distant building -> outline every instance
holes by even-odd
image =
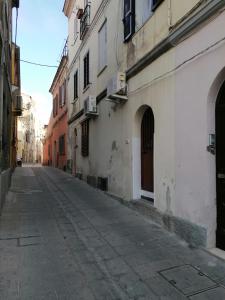
[[[23,114],[18,119],[18,145],[17,156],[22,159],[22,163],[42,163],[42,155],[43,151],[42,138],[43,138],[42,125],[40,122],[39,117],[36,110],[36,104],[35,100],[30,96],[23,93],[22,95],[23,103]]]
[[[1,0],[0,3],[0,212],[8,189],[10,185],[12,171],[16,164],[17,134],[17,116],[21,115],[22,111],[22,103],[20,93],[20,48],[12,42],[12,9],[14,8],[19,9],[19,0]]]
[[[43,164],[59,168],[66,171],[67,167],[67,138],[68,134],[67,111],[67,82],[66,78],[67,74],[67,62],[68,56],[67,47],[67,43],[66,43],[62,54],[61,61],[54,78],[52,84],[50,88],[53,98],[53,107],[48,126],[47,125],[46,130],[43,148]]]

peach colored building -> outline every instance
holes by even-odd
[[[66,171],[67,165],[67,132],[68,128],[67,119],[67,100],[66,85],[67,63],[67,45],[66,43],[62,56],[61,61],[56,73],[49,91],[52,93],[53,99],[53,105],[52,112],[50,118],[49,123],[46,129],[46,133],[44,141],[43,152],[43,164],[48,165],[62,169]]]

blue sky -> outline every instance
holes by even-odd
[[[18,24],[17,43],[21,48],[21,59],[43,64],[54,65],[58,65],[60,57],[67,35],[67,20],[62,11],[64,0],[20,0],[20,5],[18,19]],[[51,94],[48,92],[57,69],[53,68],[40,67],[31,65],[21,62],[21,81],[22,91],[30,95],[35,98],[38,104],[38,110],[44,123],[48,123],[49,116],[51,111],[52,99]],[[15,24],[15,14],[14,16],[14,26]]]

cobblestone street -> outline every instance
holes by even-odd
[[[174,300],[181,299],[189,299],[193,300],[206,299],[221,300],[225,299],[225,262],[203,250],[195,248],[190,248],[187,244],[136,212],[72,176],[53,168],[29,167],[17,168],[13,176],[12,185],[0,219],[0,299],[5,300],[22,299],[48,299],[106,300],[133,299],[141,300],[168,299]]]

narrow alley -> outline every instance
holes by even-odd
[[[14,172],[11,186],[0,221],[0,299],[8,300],[17,299],[49,299],[103,300],[120,299],[169,299],[173,300],[180,299],[225,299],[225,262],[203,250],[188,247],[186,243],[180,240],[173,234],[167,232],[141,215],[83,182],[62,171],[48,167],[19,167]]]

